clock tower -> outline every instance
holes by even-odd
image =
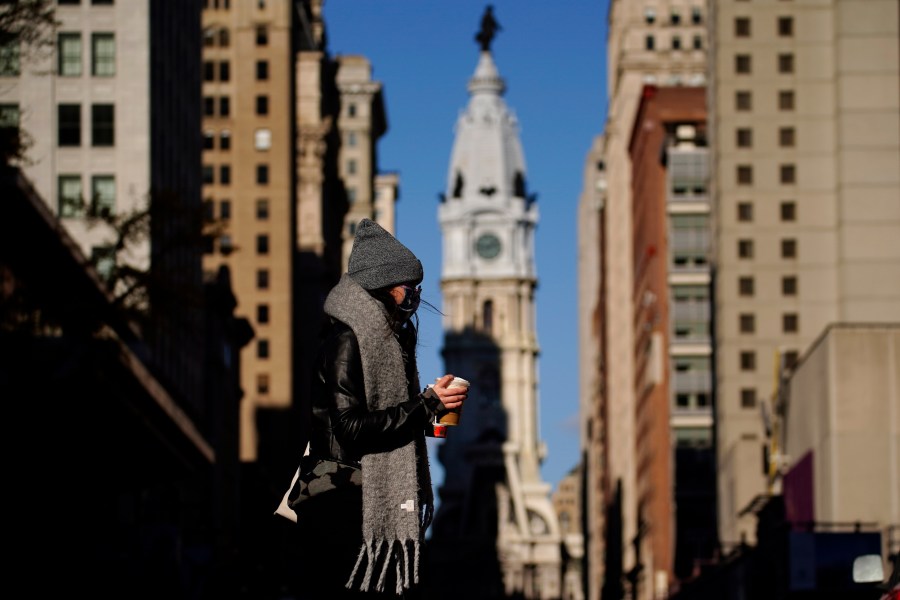
[[[528,192],[525,161],[515,116],[503,99],[505,88],[489,47],[497,26],[489,7],[476,38],[481,44],[477,65],[468,85],[470,101],[457,120],[446,185],[438,210],[443,242],[441,285],[443,299],[445,371],[466,378],[472,383],[459,426],[450,428],[437,453],[445,472],[431,543],[433,563],[461,575],[458,583],[440,579],[434,597],[487,597],[522,594],[524,598],[559,598],[561,593],[561,534],[550,499],[550,485],[541,480],[540,467],[546,448],[539,438],[538,357],[534,296],[536,285],[534,234],[538,219],[536,196]]]

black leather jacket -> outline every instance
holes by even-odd
[[[415,387],[415,360],[406,360],[409,399],[391,408],[379,410],[369,410],[365,397],[361,356],[356,336],[350,327],[335,319],[326,337],[320,346],[315,367],[315,375],[312,385],[312,416],[310,440],[310,453],[313,457],[330,458],[356,465],[365,453],[387,451],[404,445],[424,429],[429,432],[431,422],[442,406],[439,399],[421,394]]]

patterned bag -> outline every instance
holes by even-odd
[[[304,456],[301,462],[299,474],[288,496],[288,505],[294,512],[299,514],[302,503],[311,498],[318,497],[333,491],[348,488],[354,488],[361,489],[362,481],[361,468],[331,459],[315,459],[309,456]]]

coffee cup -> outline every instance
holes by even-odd
[[[462,407],[450,409],[440,415],[441,416],[437,419],[437,423],[448,426],[455,426],[459,424],[460,415],[462,411]],[[470,382],[460,377],[455,377],[447,386],[448,388],[459,387],[464,387],[468,388],[470,386]],[[436,381],[440,381],[439,377]]]

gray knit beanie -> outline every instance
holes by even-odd
[[[348,274],[362,287],[368,291],[409,282],[417,284],[423,280],[423,268],[421,263],[411,251],[377,223],[364,217],[358,224],[352,249],[349,257]]]

